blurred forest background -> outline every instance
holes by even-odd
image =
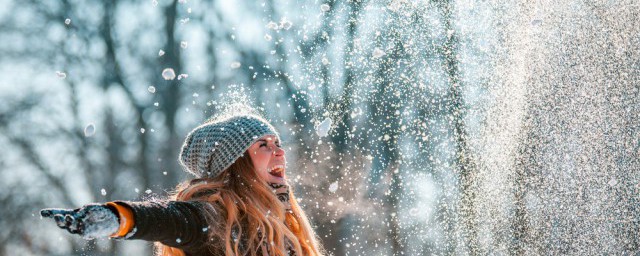
[[[82,240],[39,218],[38,210],[48,207],[75,208],[91,202],[161,198],[181,181],[190,178],[177,164],[178,151],[187,132],[238,95],[246,95],[247,103],[260,108],[281,132],[288,159],[288,177],[329,253],[336,255],[636,254],[640,252],[640,5],[633,1],[499,1],[446,0],[254,1],[148,0],[142,1],[0,0],[0,202],[0,255],[151,255],[151,243],[139,241]]]

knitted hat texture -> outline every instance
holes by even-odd
[[[228,117],[220,120],[215,120],[207,122],[197,127],[188,134],[182,147],[180,155],[179,161],[186,171],[193,174],[198,178],[211,177],[215,177],[234,163],[237,159],[241,157],[248,148],[259,139],[267,135],[275,135],[279,141],[279,136],[274,127],[261,117],[251,114]]]

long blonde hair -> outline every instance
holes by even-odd
[[[212,250],[224,250],[225,255],[258,255],[265,245],[269,247],[270,255],[288,255],[286,245],[287,239],[298,255],[323,255],[323,249],[305,214],[299,206],[291,188],[289,195],[291,206],[293,213],[286,213],[282,207],[271,207],[281,203],[266,182],[257,175],[252,164],[249,154],[245,152],[235,163],[216,177],[212,178],[193,179],[179,184],[169,200],[184,201],[197,201],[206,202],[220,211],[209,210],[205,211],[209,222],[222,222],[220,223],[209,223],[209,240],[212,244],[207,246]],[[185,255],[182,250],[164,245],[156,241],[155,246],[156,256],[181,256]],[[238,239],[232,239],[232,235]]]

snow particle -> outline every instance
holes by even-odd
[[[105,189],[103,187],[101,190],[101,194],[102,196],[106,196],[107,193]]]
[[[531,22],[532,27],[533,26],[537,26],[541,24],[543,22],[542,19],[536,18],[537,19],[533,19]]]
[[[237,61],[235,61],[231,63],[230,66],[232,69],[236,69],[240,67],[241,65],[241,63]]]
[[[330,118],[327,118],[321,122],[316,128],[316,132],[318,136],[323,137],[328,136],[329,131],[331,127],[332,121]]]
[[[64,79],[65,79],[67,75],[66,74],[66,73],[60,71],[56,71],[56,74],[59,78]]]
[[[154,86],[150,86],[149,85],[148,90],[150,93],[155,93],[156,92],[156,88]]]
[[[385,55],[385,52],[378,48],[375,48],[372,55],[375,58],[379,58]]]
[[[326,12],[328,12],[330,10],[330,6],[327,4],[322,4],[320,7],[321,11]]]
[[[146,190],[145,191],[146,194],[151,194],[152,192],[152,190],[148,189]]]
[[[140,131],[143,135],[145,132],[145,128],[140,128]]]
[[[287,30],[289,30],[292,26],[293,25],[291,21],[289,21],[286,17],[284,18],[280,21],[280,25],[279,28]]]
[[[447,33],[447,38],[451,38],[455,32],[454,30],[448,30]]]
[[[278,29],[278,25],[275,22],[271,21],[266,25],[268,26],[265,26],[269,29],[276,30]]]
[[[171,80],[175,79],[176,75],[174,70],[171,68],[167,68],[162,71],[162,77],[166,80]]]
[[[159,50],[158,55],[158,56],[162,56],[166,53],[162,50],[163,49]]]
[[[64,22],[65,24],[66,25],[70,25],[71,21],[72,20],[68,18],[67,19],[66,18]]]
[[[84,136],[86,137],[90,137],[94,135],[95,133],[95,125],[93,123],[89,123],[84,129]]]
[[[180,47],[184,49],[186,49],[188,46],[188,42],[186,41],[181,41],[180,43]]]
[[[271,41],[272,40],[272,36],[269,34],[265,34],[264,39],[267,41]]]
[[[334,181],[336,182],[331,183],[329,187],[329,191],[333,193],[335,193],[337,191],[338,187],[338,181]]]

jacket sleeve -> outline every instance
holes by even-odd
[[[215,210],[209,203],[194,201],[156,201],[142,202],[120,201],[114,201],[107,204],[118,204],[117,210],[122,217],[124,212],[128,211],[132,216],[132,221],[131,229],[119,233],[125,235],[119,239],[138,239],[150,241],[157,241],[169,246],[185,250],[190,250],[202,247],[207,242],[210,225],[207,221],[205,211],[214,211],[213,215],[216,215]]]

